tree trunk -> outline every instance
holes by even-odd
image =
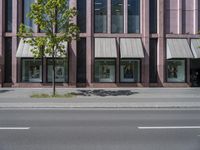
[[[55,60],[55,56],[53,51],[52,62],[53,60],[53,75],[52,79],[53,91],[53,96],[57,95],[56,94],[56,90],[55,77],[55,65],[56,67]]]

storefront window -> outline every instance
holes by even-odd
[[[115,82],[115,60],[113,59],[96,59],[95,62],[95,82]]]
[[[112,11],[112,33],[123,33],[124,31],[124,5],[123,0],[112,0],[112,9],[111,7]]]
[[[107,0],[95,0],[95,7],[94,5],[95,9],[95,33],[106,33],[107,31]]]
[[[38,59],[22,59],[22,82],[42,82],[42,61]]]
[[[185,60],[168,60],[167,73],[167,82],[185,82]]]
[[[140,82],[140,60],[135,60],[132,59],[128,60],[121,60],[120,73],[120,81],[123,82]]]
[[[67,82],[68,78],[68,72],[67,74],[68,69],[67,60],[65,59],[58,59],[56,60],[55,73],[55,82]],[[52,59],[48,59],[47,62],[48,66],[47,77],[48,82],[52,82],[53,72],[53,63]]]

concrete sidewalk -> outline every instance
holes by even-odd
[[[101,89],[81,88],[67,89],[61,88],[57,89],[57,92],[62,94],[65,93],[70,93],[72,92],[77,94],[77,97],[72,98],[60,99],[36,99],[30,98],[30,95],[37,93],[51,93],[52,89],[44,88],[40,89],[40,88],[31,89],[23,88],[4,88],[0,90],[0,108],[200,108],[200,88],[129,88]]]

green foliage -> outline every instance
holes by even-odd
[[[37,2],[33,3],[31,6],[31,10],[28,16],[40,29],[40,30],[44,32],[44,36],[35,36],[35,35],[32,29],[28,27],[23,24],[20,25],[18,36],[21,38],[23,38],[25,43],[28,43],[34,48],[31,50],[34,55],[35,58],[39,58],[45,56],[52,56],[56,57],[61,55],[65,55],[65,47],[60,43],[66,42],[70,43],[73,39],[74,40],[78,39],[79,35],[79,29],[73,22],[74,17],[78,14],[75,8],[69,8],[68,0],[37,0]]]
[[[75,8],[69,8],[68,0],[37,0],[37,2],[33,3],[31,6],[31,10],[27,17],[28,17],[33,20],[34,24],[36,24],[44,34],[41,36],[35,36],[35,34],[31,28],[26,26],[23,24],[20,25],[18,36],[22,38],[23,39],[25,43],[29,43],[32,47],[32,49],[31,50],[35,58],[39,58],[48,56],[52,56],[53,60],[53,81],[52,79],[53,87],[53,93],[54,97],[56,95],[55,88],[55,57],[61,57],[65,55],[65,47],[62,43],[66,42],[69,43],[73,40],[74,40],[78,39],[79,35],[79,29],[73,21],[74,17],[78,14]]]

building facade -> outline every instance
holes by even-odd
[[[76,7],[78,11],[78,15],[74,20],[81,29],[80,40],[66,44],[67,58],[58,58],[56,62],[56,81],[58,86],[71,87],[181,87],[200,86],[200,42],[198,33],[200,30],[200,2],[197,0],[69,0],[69,7]],[[21,22],[33,29],[35,37],[44,35],[34,23],[26,15],[30,10],[30,6],[35,0],[0,0],[0,87],[47,87],[51,85],[52,77],[52,61],[50,57],[46,57],[41,59],[34,59],[30,52],[30,45],[26,44],[16,36]]]

